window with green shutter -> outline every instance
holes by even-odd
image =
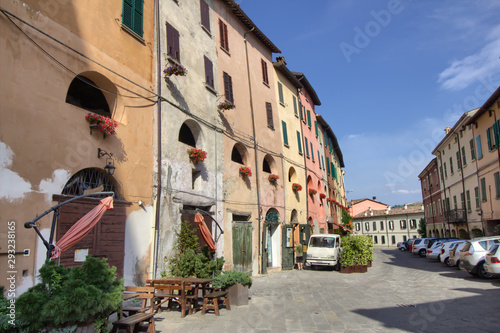
[[[444,167],[444,172],[446,179],[447,177],[447,173],[446,162],[443,163]]]
[[[141,37],[143,36],[143,0],[124,0],[122,8],[122,21],[123,25],[124,25],[130,29],[135,33]]]
[[[293,104],[294,112],[295,116],[298,116],[297,104],[297,100],[295,96],[293,96]]]
[[[278,83],[279,100],[279,102],[284,106],[285,106],[283,92],[283,86],[279,81]]]
[[[471,154],[471,160],[474,161],[476,159],[474,143],[473,139],[472,138],[469,142]]]
[[[303,120],[303,110],[302,112],[303,108],[302,104],[299,100],[300,117],[300,120]]]
[[[283,140],[285,146],[288,146],[287,128],[286,122],[284,121],[282,121]]]
[[[329,176],[330,174],[330,164],[329,157],[326,157],[327,172]]]
[[[481,144],[481,140],[480,135],[476,137],[477,149],[477,155],[478,159],[482,158],[483,157]]]
[[[500,198],[500,173],[498,172],[497,171],[494,175],[495,186],[496,194],[496,198]]]
[[[313,144],[314,143],[310,142],[311,150],[311,154],[312,160],[314,163],[315,159],[314,154]]]
[[[309,158],[310,157],[309,152],[309,148],[308,141],[307,137],[304,137],[305,143],[306,156]]]
[[[325,169],[325,165],[323,156],[321,156],[321,162],[323,170]]]
[[[300,154],[302,155],[303,151],[302,153],[302,150],[301,135],[299,131],[296,132],[297,136],[297,140],[299,153]]]
[[[462,150],[462,161],[464,168],[467,164],[466,159],[465,147],[466,146],[462,147],[461,152]]]
[[[315,134],[317,138],[318,136],[318,125],[317,121],[314,121],[315,129]]]
[[[311,114],[310,110],[307,110],[307,123],[309,128],[311,128]]]
[[[318,149],[317,153],[318,157],[318,163],[321,170],[321,162],[319,161],[321,161],[320,157],[320,153]]]
[[[457,166],[457,170],[460,170],[462,166],[461,165],[460,152],[458,151],[456,152]]]
[[[337,171],[333,162],[333,160],[331,163],[332,177],[338,180],[337,177]]]
[[[485,179],[484,177],[480,179],[481,191],[481,200],[483,201],[487,201],[487,195]]]
[[[452,175],[454,172],[452,160],[452,158],[451,156],[449,160],[450,164],[450,171]]]
[[[474,190],[476,206],[476,209],[479,209],[480,207],[480,200],[479,191],[479,187],[475,187]]]

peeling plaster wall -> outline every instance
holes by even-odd
[[[125,285],[129,285],[144,286],[151,273],[150,261],[151,257],[150,253],[154,232],[154,206],[150,205],[139,209],[129,214],[127,218],[125,230],[125,248],[124,273]]]

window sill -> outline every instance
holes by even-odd
[[[230,52],[223,47],[221,45],[220,48],[221,49],[227,54],[230,56],[231,56]]]
[[[284,144],[285,147],[289,149],[291,147],[287,144]]]
[[[262,82],[263,84],[269,88],[270,88],[270,86],[267,82],[263,81]]]
[[[167,61],[179,66],[182,66],[180,62],[177,60],[168,55],[166,55],[166,59]]]
[[[200,23],[200,25],[203,31],[204,30],[210,38],[212,38],[212,36],[211,31]]]
[[[121,25],[121,29],[122,29],[140,42],[144,45],[146,45],[146,42],[143,37],[139,35],[130,28],[122,23]]]
[[[216,96],[218,95],[217,91],[212,87],[205,83],[205,86],[207,90],[208,90]]]
[[[279,104],[284,107],[286,107],[284,103],[280,101]]]
[[[267,127],[273,130],[274,132],[275,128],[272,126],[268,125]]]

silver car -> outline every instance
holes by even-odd
[[[451,264],[450,259],[450,252],[454,249],[457,244],[464,243],[465,241],[466,240],[462,240],[458,241],[453,241],[442,244],[441,251],[440,261],[444,263],[448,266],[450,267],[455,266],[455,264]]]
[[[452,267],[459,266],[460,260],[459,256],[461,248],[466,244],[466,241],[453,245],[449,252],[449,264],[448,266]]]
[[[460,251],[460,263],[459,265],[460,269],[468,272],[472,275],[481,277],[482,278],[490,278],[493,276],[491,274],[485,271],[484,266],[485,260],[485,256],[493,245],[500,243],[500,236],[493,236],[491,237],[482,237],[467,241]]]
[[[500,244],[495,244],[493,246],[485,257],[485,261],[484,268],[486,272],[495,276],[499,276],[500,274]]]

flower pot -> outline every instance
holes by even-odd
[[[239,283],[233,285],[228,288],[227,287],[230,305],[248,305],[249,294],[248,287],[243,285]]]
[[[367,266],[361,265],[355,265],[354,268],[354,273],[366,273],[367,271]]]
[[[343,273],[353,273],[354,269],[353,267],[355,266],[341,266],[340,272]]]

